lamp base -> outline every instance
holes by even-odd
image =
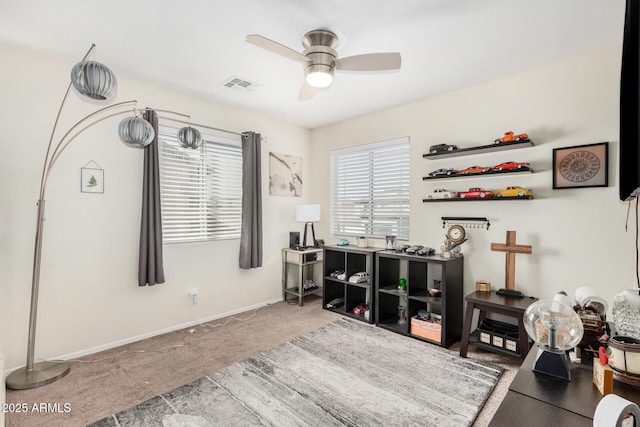
[[[547,351],[541,348],[538,348],[538,353],[533,367],[533,371],[539,373],[551,376],[566,381],[571,381],[571,374],[567,359],[565,352],[557,353]]]
[[[56,381],[67,375],[70,371],[70,364],[67,362],[49,361],[34,363],[33,370],[27,371],[25,366],[11,373],[6,379],[6,386],[11,389],[17,390],[30,389],[46,385]]]

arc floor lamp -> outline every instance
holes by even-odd
[[[11,373],[6,379],[7,386],[12,389],[31,389],[51,383],[67,375],[70,369],[69,363],[62,361],[46,361],[34,363],[36,324],[44,219],[46,183],[52,168],[63,151],[81,133],[92,126],[109,118],[128,113],[133,113],[133,117],[125,117],[118,126],[118,133],[122,142],[131,147],[138,148],[146,147],[153,141],[155,134],[151,124],[138,115],[135,100],[120,102],[102,108],[80,119],[54,144],[58,122],[72,86],[83,96],[97,101],[107,101],[116,93],[117,81],[111,70],[101,63],[86,60],[96,45],[92,45],[81,62],[75,65],[71,72],[71,79],[57,114],[48,144],[43,168],[37,207],[37,221],[34,254],[26,366]]]

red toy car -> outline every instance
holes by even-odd
[[[458,197],[461,198],[486,198],[491,197],[493,196],[493,192],[487,190],[482,188],[469,188],[469,190],[464,192],[458,192]]]
[[[508,161],[510,162],[506,162],[493,166],[493,170],[499,171],[506,170],[520,169],[525,168],[529,168],[530,164],[526,162],[518,162]]]
[[[470,174],[482,173],[490,170],[490,168],[488,167],[473,166],[459,171],[459,174],[467,175]]]

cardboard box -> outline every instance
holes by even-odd
[[[601,363],[597,357],[593,357],[593,382],[603,396],[612,393],[613,389],[613,370],[607,365]]]

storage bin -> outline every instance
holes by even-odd
[[[441,341],[441,337],[442,325],[434,322],[428,321],[424,321],[417,319],[415,316],[411,318],[410,331],[411,334],[434,341],[440,343]]]
[[[517,325],[514,325],[490,319],[484,319],[478,327],[478,338],[480,342],[489,345],[515,353],[519,353],[519,334]]]

